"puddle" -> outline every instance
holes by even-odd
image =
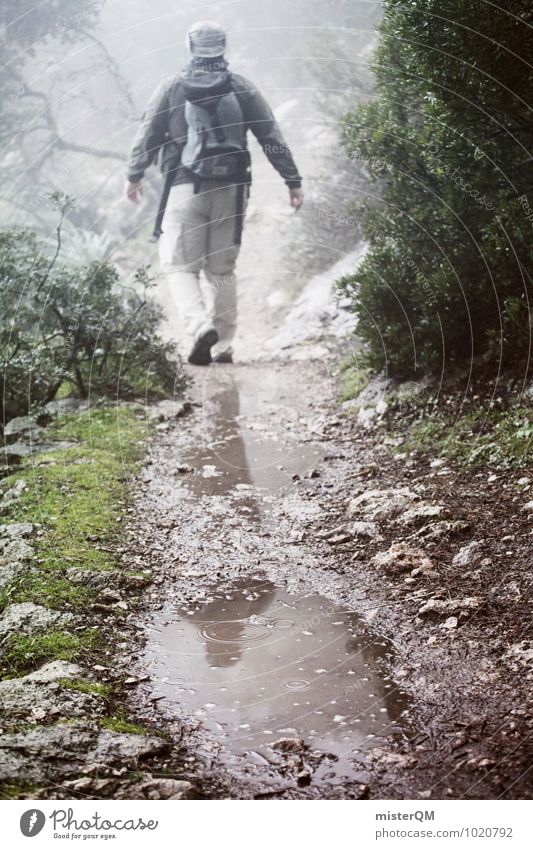
[[[269,758],[273,742],[285,737],[302,739],[312,750],[334,755],[316,769],[312,780],[342,781],[355,776],[364,766],[366,751],[400,728],[402,713],[408,706],[407,697],[382,673],[383,661],[391,654],[390,644],[369,634],[361,618],[318,595],[292,596],[268,581],[252,579],[236,581],[228,591],[213,591],[205,604],[155,614],[148,628],[144,664],[162,708],[177,715],[194,715],[226,751],[249,758]]]
[[[221,383],[207,380],[203,388],[202,444],[196,446],[193,452],[185,452],[180,456],[184,465],[190,465],[195,472],[184,477],[183,481],[189,490],[197,496],[222,495],[231,493],[247,500],[246,488],[262,494],[274,493],[293,485],[293,475],[304,477],[312,466],[319,463],[324,453],[322,449],[311,443],[301,444],[291,438],[288,431],[280,441],[278,419],[282,411],[290,411],[293,416],[304,414],[304,410],[298,411],[297,399],[284,396],[277,381],[258,386],[251,377],[237,380],[231,374]]]

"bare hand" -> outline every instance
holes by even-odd
[[[296,210],[300,208],[303,203],[304,197],[304,193],[302,188],[289,188],[290,200],[290,205]]]
[[[143,189],[140,181],[138,182],[128,182],[126,186],[126,195],[130,201],[136,204],[139,203],[143,194]]]

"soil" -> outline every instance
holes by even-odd
[[[401,437],[391,437],[382,421],[366,427],[338,404],[337,350],[333,359],[289,360],[214,367],[195,373],[190,415],[175,422],[162,405],[160,431],[139,487],[128,567],[149,567],[155,577],[141,621],[135,616],[136,652],[129,647],[123,658],[139,683],[131,689],[130,706],[139,719],[167,732],[183,748],[175,776],[192,782],[203,798],[529,798],[531,794],[531,650],[528,609],[531,560],[523,472],[501,473],[492,482],[488,473],[460,474],[447,461],[419,452],[401,452]],[[316,642],[311,646],[312,666],[295,675],[291,652],[302,633],[301,626],[276,647],[278,654],[247,643],[276,616],[294,617],[295,608],[331,601],[328,613],[313,620],[315,637],[338,620],[344,637],[355,642],[334,665]],[[327,706],[325,726],[306,720],[318,707],[317,678],[336,695],[340,675],[343,704]],[[289,713],[277,694],[285,679],[306,687]],[[237,683],[242,702],[235,708],[224,686],[244,673],[246,683]],[[267,710],[259,703],[266,670],[268,687]],[[341,721],[347,734],[330,732]],[[351,687],[348,669],[360,683]],[[372,688],[359,684],[370,676]],[[363,721],[363,734],[353,724]]]

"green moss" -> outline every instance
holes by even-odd
[[[110,698],[112,692],[111,687],[107,685],[89,682],[82,680],[61,679],[57,682],[64,688],[84,693],[97,695],[106,700]]]
[[[60,417],[47,428],[47,439],[77,443],[71,448],[63,448],[23,462],[21,470],[10,478],[10,485],[20,478],[27,480],[27,488],[13,505],[9,516],[1,520],[40,523],[45,529],[44,536],[35,540],[37,569],[12,585],[0,603],[32,601],[54,608],[87,607],[96,593],[87,586],[71,583],[66,576],[68,568],[74,566],[98,570],[117,568],[117,559],[113,553],[96,546],[121,535],[120,522],[129,499],[128,486],[142,457],[144,442],[148,432],[142,408],[136,405],[115,407],[103,407]]]
[[[3,678],[14,677],[28,673],[41,664],[55,660],[76,661],[82,661],[102,648],[103,640],[100,632],[96,629],[87,629],[76,633],[71,633],[61,630],[52,630],[42,634],[30,635],[14,633],[9,636],[3,645],[4,651],[0,664],[0,670]]]
[[[8,782],[1,784],[1,796],[3,800],[12,800],[19,799],[24,797],[35,798],[34,795],[37,789],[37,785],[29,782]]]
[[[153,734],[152,730],[139,725],[130,721],[124,716],[105,717],[100,721],[100,725],[104,728],[119,733],[130,733],[140,735],[144,735]]]
[[[521,468],[532,464],[533,458],[533,421],[530,409],[518,406],[514,408],[502,409],[494,407],[482,408],[460,416],[455,419],[441,414],[436,414],[429,418],[413,424],[410,429],[406,445],[402,446],[402,450],[425,449],[430,448],[433,455],[445,456],[456,461],[462,466],[473,469],[482,467],[507,468]]]
[[[340,398],[341,402],[352,400],[358,396],[368,384],[370,379],[370,372],[362,366],[360,357],[356,355],[352,355],[341,362],[341,393]]]

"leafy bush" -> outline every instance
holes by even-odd
[[[526,361],[531,341],[531,314],[528,296],[533,220],[532,172],[527,150],[533,140],[533,127],[525,102],[533,81],[529,59],[532,45],[531,8],[527,0],[509,0],[504,9],[477,1],[449,0],[444,11],[441,0],[387,0],[374,67],[378,97],[345,117],[343,143],[349,156],[364,163],[377,188],[361,212],[370,250],[357,272],[339,282],[342,290],[349,295],[359,319],[359,334],[367,344],[369,365],[400,376],[441,369],[446,362],[460,362],[477,357]]]
[[[159,336],[160,308],[149,298],[150,280],[144,270],[139,270],[131,286],[120,284],[117,272],[109,262],[94,262],[82,267],[67,266],[58,261],[60,242],[53,258],[32,232],[21,229],[0,232],[0,422],[5,422],[53,399],[63,384],[70,384],[74,393],[84,398],[92,394],[129,399],[136,397],[159,397],[181,391],[184,377],[172,343],[163,342]]]

